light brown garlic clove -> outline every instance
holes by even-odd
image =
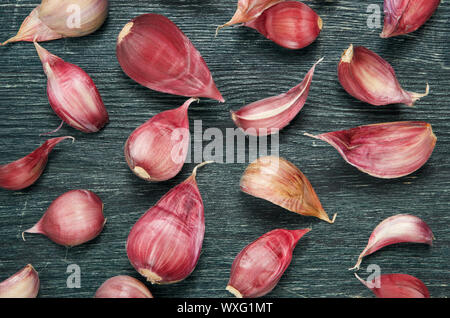
[[[0,298],[36,298],[39,291],[40,285],[39,275],[30,263],[28,265],[18,272],[12,276],[0,283]]]
[[[336,213],[331,221],[321,204],[318,197],[311,184],[304,174],[294,165],[285,159],[272,156],[268,156],[259,158],[250,164],[245,171],[241,179],[240,186],[242,191],[253,196],[267,200],[288,210],[306,216],[314,216],[329,223],[334,223],[336,217]]]
[[[87,35],[94,32],[99,29],[106,19],[108,12],[108,0],[42,0],[41,4],[36,7],[24,21],[16,35],[3,43],[2,46],[8,43],[24,41],[30,42],[37,41],[35,42],[49,41],[67,37],[78,37]]]

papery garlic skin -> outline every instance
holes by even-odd
[[[343,54],[339,63],[338,70],[338,77],[341,84],[348,93],[357,99],[375,106],[379,106],[393,104],[405,104],[409,106],[413,106],[415,102],[429,94],[429,85],[427,84],[426,90],[423,94],[405,91],[398,81],[394,70],[390,64],[374,52],[362,46],[354,47],[351,45]]]
[[[56,114],[66,123],[72,127],[86,133],[92,133],[97,132],[108,123],[109,117],[98,89],[89,75],[79,67],[64,61],[60,58],[52,54],[35,42],[35,46],[42,63],[47,79],[47,93],[50,105]]]
[[[111,278],[104,282],[97,290],[95,294],[94,298],[153,298],[152,294],[144,284],[138,280],[130,276],[120,275]]]
[[[250,164],[246,169],[240,181],[240,186],[242,191],[253,196],[267,200],[288,210],[303,215],[310,216],[314,216],[327,222],[334,223],[336,214],[331,221],[323,208],[318,197],[311,184],[304,174],[294,165],[285,159],[272,156],[268,156],[259,158]]]
[[[290,49],[300,49],[305,47],[314,42],[320,33],[323,27],[323,20],[309,7],[303,3],[295,1],[283,1],[271,7],[263,12],[257,19],[244,23],[244,26],[257,30],[268,39],[283,47]]]
[[[231,20],[223,25],[219,26],[216,31],[216,37],[219,30],[225,27],[240,23],[250,22],[258,17],[267,9],[278,3],[285,1],[283,0],[239,0],[238,2],[237,9],[234,15]]]
[[[407,34],[415,31],[425,23],[431,17],[438,7],[441,1],[439,0],[384,0],[384,26],[380,37],[385,38]]]
[[[400,243],[418,243],[427,244],[431,246],[434,238],[434,236],[429,226],[420,218],[409,214],[399,214],[394,216],[393,216],[386,219],[378,225],[373,231],[370,237],[367,245],[358,258],[356,265],[352,269],[358,270],[364,257],[371,254],[388,245]]]
[[[38,274],[30,263],[21,270],[4,281],[0,282],[0,298],[36,298],[38,294],[40,286],[40,282]]]
[[[16,36],[4,42],[2,45],[9,43],[23,41],[31,42],[35,41],[38,42],[49,41],[67,37],[78,37],[87,35],[93,33],[102,26],[108,14],[108,0],[42,0],[41,4],[37,6],[23,22]]]
[[[125,154],[126,160],[131,170],[139,177],[145,180],[155,182],[166,181],[176,176],[181,170],[183,166],[188,152],[190,139],[189,122],[187,112],[190,104],[196,100],[191,98],[180,107],[175,109],[166,111],[158,114],[136,129],[129,137],[125,145]]]
[[[419,169],[428,161],[436,145],[437,139],[433,132],[430,124],[423,122],[398,122],[384,123],[361,126],[355,128],[322,134],[316,136],[305,134],[311,137],[325,141],[334,147],[348,163],[359,169],[361,171],[375,177],[387,179],[399,178],[411,174]]]
[[[36,182],[42,174],[47,164],[49,155],[55,146],[62,141],[68,139],[74,140],[74,138],[69,136],[61,137],[50,139],[45,142],[38,148],[26,156],[11,163],[3,165],[0,165],[0,188],[16,191],[24,189],[30,186]]]
[[[207,163],[203,163],[195,168],[192,175],[186,180],[173,188],[166,194],[138,220],[131,230],[127,242],[127,255],[134,268],[152,284],[167,284],[179,282],[189,276],[195,268],[200,255],[205,231],[204,208],[202,198],[195,179],[197,168]]]
[[[170,20],[164,16],[156,14],[145,14],[135,18],[125,25],[118,37],[116,51],[119,63],[126,74],[138,83],[153,90],[171,94],[189,97],[205,97],[224,102],[223,98],[216,86],[206,63],[192,43],[180,29]]]
[[[238,298],[254,298],[263,296],[273,290],[290,264],[292,257],[293,250],[302,236],[309,232],[312,229],[294,230],[277,229],[267,233],[247,246],[238,254],[233,263],[231,270],[230,279],[226,289]]]
[[[378,287],[375,286],[376,284],[375,280],[368,282],[363,280],[355,273],[356,278],[364,285],[368,288],[371,289],[377,298],[430,298],[429,292],[426,286],[422,281],[415,277],[410,275],[404,274],[384,274],[379,277],[379,282],[380,286]]]
[[[38,223],[23,233],[43,234],[57,244],[69,247],[80,245],[93,239],[98,236],[103,229],[106,222],[103,213],[103,204],[100,198],[93,192],[86,190],[73,190],[63,194],[53,201]]]
[[[246,133],[251,135],[260,136],[269,135],[277,132],[287,126],[296,116],[301,110],[306,102],[316,65],[324,59],[320,59],[309,71],[302,82],[290,90],[286,93],[254,102],[246,106],[235,112],[231,112],[232,118],[236,125],[242,129]]]

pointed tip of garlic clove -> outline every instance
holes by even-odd
[[[229,25],[225,24],[223,25],[219,25],[216,29],[215,33],[215,37],[217,37],[219,33],[220,30],[228,26]]]
[[[327,213],[323,210],[319,211],[317,216],[318,218],[331,224],[333,224],[335,222],[337,215],[337,213],[334,214],[332,219],[330,219]]]
[[[354,51],[353,46],[353,44],[350,44],[349,48],[347,48],[344,52],[341,57],[341,63],[351,63],[351,62],[353,58]]]
[[[230,292],[232,294],[237,298],[243,298],[243,295],[236,289],[230,285],[229,284],[226,288],[226,290]]]
[[[428,83],[426,85],[426,89],[425,93],[420,94],[422,93],[408,92],[408,93],[411,97],[411,103],[407,104],[407,106],[414,106],[415,102],[419,100],[424,97],[428,96],[430,91],[430,87]]]

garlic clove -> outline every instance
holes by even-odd
[[[135,18],[124,26],[118,37],[116,51],[118,60],[124,72],[137,83],[156,91],[189,97],[205,97],[224,102],[223,98],[216,86],[207,65],[197,49],[181,30],[170,20],[164,16],[156,14],[145,14]]]
[[[338,68],[338,75],[340,83],[347,92],[355,98],[372,105],[378,106],[398,103],[413,106],[416,101],[429,94],[429,86],[427,83],[426,92],[422,94],[403,90],[396,77],[395,71],[389,63],[372,51],[362,46],[354,47],[351,45],[342,55]]]
[[[204,208],[202,198],[195,179],[198,168],[210,162],[206,162],[197,166],[189,178],[173,188],[166,194],[138,220],[131,230],[127,240],[127,254],[131,264],[144,277],[153,284],[169,284],[178,282],[190,275],[195,268],[200,256],[205,231]]]
[[[191,98],[180,107],[175,109],[166,111],[158,114],[136,129],[129,137],[125,145],[125,154],[126,160],[131,170],[139,177],[145,180],[155,182],[166,181],[176,176],[181,170],[185,161],[189,147],[190,138],[188,114],[187,115],[188,106],[197,99]]]
[[[405,0],[401,1],[395,0],[384,0],[384,25],[383,30],[380,36],[386,38],[406,34],[415,31],[425,23],[431,17],[438,7],[441,1],[439,0]]]
[[[152,294],[144,284],[138,280],[130,276],[120,275],[111,278],[104,282],[97,290],[95,294],[94,298],[153,298]]]
[[[384,274],[379,277],[379,287],[375,286],[376,282],[374,280],[370,283],[363,280],[355,273],[356,278],[364,285],[368,288],[379,298],[430,298],[429,292],[426,286],[422,281],[415,277],[410,275],[404,274]]]
[[[334,147],[348,163],[354,166],[363,172],[375,177],[389,179],[402,177],[410,174],[416,171],[424,165],[430,157],[436,144],[437,139],[433,132],[430,124],[423,122],[398,122],[384,123],[361,126],[347,130],[333,132],[322,134],[316,136],[305,134],[308,136],[325,141]]]
[[[373,231],[370,237],[367,245],[358,258],[356,265],[349,270],[359,270],[361,262],[364,257],[373,253],[386,246],[393,244],[409,242],[410,243],[418,243],[427,244],[431,246],[434,236],[429,226],[420,218],[409,214],[400,214],[393,216],[386,219],[377,226]]]
[[[4,42],[2,45],[14,42],[25,41],[31,42],[35,41],[38,42],[49,41],[67,37],[77,37],[86,35],[94,32],[99,29],[106,19],[108,12],[108,0],[42,0],[41,4],[36,7],[23,22],[16,36]]]
[[[24,189],[30,186],[36,182],[42,174],[47,163],[49,155],[55,146],[62,141],[68,139],[76,140],[73,137],[68,136],[62,137],[50,139],[45,142],[38,148],[26,156],[11,163],[3,165],[0,165],[0,188],[8,190],[13,190],[15,191]]]
[[[36,298],[38,294],[40,286],[40,282],[38,274],[31,264],[29,264],[18,272],[2,282],[0,282],[0,298]]]
[[[277,4],[264,11],[257,19],[244,23],[245,26],[256,30],[270,40],[285,48],[292,49],[300,49],[305,47],[314,42],[320,33],[323,27],[323,22],[316,12],[304,3],[293,1],[285,1]]]
[[[71,64],[52,54],[42,47],[38,43],[34,42],[38,54],[43,66],[47,79],[47,93],[50,104],[55,113],[66,123],[72,127],[86,133],[92,133],[97,132],[106,125],[109,120],[108,114],[98,90],[90,76],[78,66]]]
[[[81,37],[93,33],[101,27],[106,19],[108,14],[109,4],[107,0],[42,0],[39,10],[39,19],[52,30],[66,37]],[[80,20],[78,21],[70,16],[79,12]]]
[[[306,176],[294,165],[285,159],[272,156],[259,158],[250,164],[245,171],[241,179],[240,186],[242,191],[253,196],[267,200],[288,210],[302,215],[313,216],[330,223],[335,223],[336,213],[331,221],[324,210],[315,191]]]
[[[271,7],[276,4],[285,1],[283,0],[239,0],[236,11],[234,15],[231,20],[223,25],[219,26],[216,31],[216,37],[220,29],[236,24],[248,22],[253,20],[260,16],[265,10]]]
[[[93,192],[86,190],[73,190],[63,194],[53,201],[38,223],[31,228],[25,231],[22,235],[25,241],[24,233],[43,234],[57,244],[69,247],[80,245],[93,239],[98,236],[103,229],[106,222],[103,213],[103,204],[100,198]]]
[[[239,127],[247,134],[259,136],[269,135],[277,132],[287,126],[296,116],[300,112],[304,105],[308,96],[309,91],[316,65],[324,59],[322,58],[313,66],[307,74],[302,82],[290,90],[286,93],[254,102],[246,106],[235,112],[231,112],[233,121]]]
[[[233,294],[238,298],[254,298],[263,296],[273,290],[290,264],[293,251],[301,237],[302,237],[312,229],[294,230],[277,229],[267,233],[250,244],[245,247],[237,256],[232,265],[230,277],[226,290]]]

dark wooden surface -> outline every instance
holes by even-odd
[[[205,203],[206,233],[201,257],[193,274],[179,284],[164,286],[148,286],[156,297],[229,297],[225,289],[233,259],[244,246],[264,233],[276,228],[301,228],[312,226],[313,231],[302,239],[295,250],[291,265],[275,289],[268,297],[374,297],[346,268],[353,266],[374,227],[385,218],[400,213],[411,213],[424,219],[431,227],[436,237],[434,247],[410,244],[390,246],[365,259],[359,274],[365,278],[367,264],[379,264],[383,273],[407,273],[418,277],[428,286],[432,297],[447,297],[449,293],[450,234],[449,197],[449,91],[450,83],[449,6],[445,1],[426,25],[411,35],[389,39],[378,38],[381,29],[370,30],[366,25],[368,4],[379,4],[382,9],[382,1],[308,1],[324,20],[324,29],[316,42],[303,50],[291,51],[279,47],[252,30],[244,28],[225,29],[214,39],[215,27],[227,21],[235,9],[236,1],[177,0],[129,1],[111,0],[109,19],[98,32],[83,38],[59,40],[43,44],[49,51],[86,70],[98,86],[110,115],[111,123],[98,134],[85,135],[65,125],[58,134],[76,136],[76,143],[65,142],[57,146],[43,175],[35,185],[23,191],[13,192],[0,190],[0,280],[5,279],[29,262],[39,271],[41,282],[40,297],[92,297],[101,283],[112,276],[126,274],[139,278],[127,259],[125,245],[129,231],[138,218],[166,192],[189,175],[195,164],[186,164],[179,176],[169,182],[150,184],[135,177],[126,165],[123,154],[123,146],[129,134],[147,119],[161,111],[181,105],[186,98],[154,92],[139,85],[124,75],[115,57],[115,39],[126,22],[139,14],[153,12],[166,15],[182,29],[202,54],[227,102],[223,104],[208,100],[192,106],[189,113],[191,125],[196,120],[203,120],[203,128],[217,127],[223,130],[234,127],[228,112],[256,100],[281,93],[296,85],[318,58],[326,58],[317,68],[307,103],[301,113],[280,135],[280,155],[295,163],[309,178],[329,214],[338,213],[337,222],[331,225],[313,218],[296,215],[262,200],[251,197],[239,191],[239,179],[247,164],[215,164],[202,168],[198,175],[198,183]],[[415,174],[396,180],[384,180],[373,178],[346,164],[332,147],[304,136],[304,132],[319,133],[373,123],[398,120],[423,120],[431,123],[438,138],[437,146],[429,162]],[[46,139],[38,134],[54,129],[60,122],[49,106],[46,94],[46,80],[33,45],[29,43],[19,43],[0,48],[0,164],[10,162],[30,152]],[[421,92],[428,81],[432,92],[413,108],[397,105],[376,108],[355,100],[342,89],[337,79],[336,69],[341,53],[350,43],[367,46],[392,63],[405,90]],[[35,223],[54,199],[66,191],[83,187],[96,192],[104,201],[107,224],[100,236],[91,242],[68,250],[39,235],[29,235],[25,243],[21,238],[21,232]],[[14,35],[23,20],[39,1],[23,0],[3,0],[0,6],[0,41]],[[69,289],[66,285],[68,264],[78,264],[81,268],[81,289]]]

